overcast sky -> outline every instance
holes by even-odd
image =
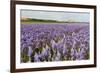
[[[21,10],[21,17],[33,18],[40,19],[54,20],[63,21],[69,21],[67,20],[72,21],[85,22],[89,22],[90,18],[90,14],[85,12],[83,13],[84,12],[79,13],[81,12],[69,12],[65,11],[67,12],[55,11],[41,11],[37,10],[39,11],[32,10],[34,11],[30,10]]]

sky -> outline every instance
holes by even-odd
[[[74,12],[60,11],[48,11],[34,10],[21,10],[21,17],[31,18],[38,19],[45,19],[43,20],[47,19],[45,20],[51,20],[64,21],[70,21],[83,22],[89,22],[90,18],[90,14],[87,12]]]

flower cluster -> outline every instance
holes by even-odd
[[[21,24],[21,61],[22,63],[31,62],[43,62],[47,61],[45,62],[52,61],[61,61],[78,60],[84,60],[89,59],[89,24],[87,23],[67,23],[65,24]]]

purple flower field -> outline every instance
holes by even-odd
[[[81,60],[85,60],[89,59],[89,39],[90,35],[89,28],[89,23],[57,23],[59,24],[55,23],[56,24],[49,23],[45,24],[47,23],[43,24],[21,24],[21,61],[22,63],[33,62],[44,62],[61,61],[68,61]]]

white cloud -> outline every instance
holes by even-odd
[[[70,20],[82,22],[89,22],[90,18],[90,14],[85,12],[84,13],[76,12],[67,12],[55,11],[57,12],[51,11],[47,11],[33,10],[21,10],[21,16],[27,17],[30,18],[43,19],[52,20],[65,21]]]

